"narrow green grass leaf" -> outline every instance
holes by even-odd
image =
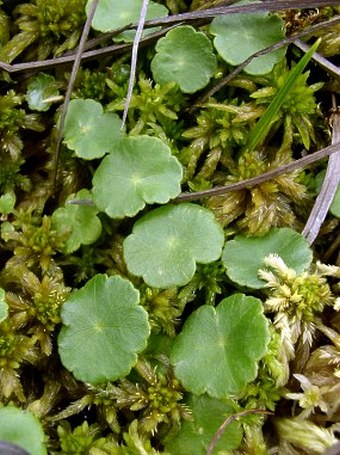
[[[303,71],[309,62],[320,43],[320,39],[319,38],[310,49],[297,64],[288,78],[285,85],[279,91],[266,111],[250,134],[246,150],[250,151],[254,150],[259,143],[267,134],[274,118],[283,104],[287,95],[294,85],[298,77]]]

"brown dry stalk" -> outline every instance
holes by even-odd
[[[152,27],[156,25],[161,26],[170,23],[174,24],[171,28],[186,22],[192,22],[205,20],[208,23],[216,16],[223,14],[236,13],[245,13],[249,12],[249,5],[243,5],[236,7],[212,8],[212,9],[174,15],[164,18],[145,22],[144,28]],[[62,64],[71,63],[75,60],[75,53],[71,53],[61,57],[46,60],[13,64],[9,64],[0,61],[0,68],[9,73],[23,72],[29,70],[36,71]],[[286,2],[270,0],[270,7],[263,4],[259,4],[255,3],[252,7],[251,11],[275,11],[283,9],[282,4],[285,4],[287,9],[292,9],[308,7],[314,7],[330,5],[340,5],[340,0],[334,1],[284,1]],[[263,53],[266,53],[283,46],[291,42],[295,39],[311,34],[324,28],[334,26],[340,22],[340,16],[334,16],[332,19],[313,25],[291,37],[281,41],[270,47]],[[82,60],[91,60],[106,55],[119,54],[132,49],[132,44],[118,44],[84,52],[80,55]],[[93,46],[98,40],[107,39],[123,31],[137,28],[138,24],[133,24],[104,34],[100,37],[93,40]],[[140,44],[147,45],[168,32],[169,28],[163,28],[163,29],[147,36],[140,41]],[[257,54],[249,58],[254,58]],[[231,11],[227,8],[233,8]],[[207,17],[204,14],[209,13]],[[245,66],[243,63],[241,69]],[[280,4],[280,8],[276,7]]]
[[[339,150],[340,146],[340,139],[339,142],[333,144],[310,155],[305,156],[292,162],[271,170],[255,177],[237,182],[229,185],[217,187],[211,189],[189,193],[183,193],[176,198],[175,201],[189,201],[198,200],[204,197],[219,196],[231,191],[236,191],[254,186],[269,180],[277,176],[291,172],[299,168],[305,167],[330,155],[336,154]]]
[[[178,197],[173,200],[173,202],[193,201],[206,197],[217,196],[225,194],[231,191],[236,191],[254,186],[269,180],[280,175],[289,173],[299,168],[307,167],[307,166],[324,158],[338,152],[340,147],[340,141],[316,152],[294,161],[276,168],[257,176],[231,184],[225,186],[221,186],[206,190],[189,193],[189,192],[181,193]],[[94,205],[93,201],[88,199],[78,200],[73,199],[68,201],[68,204],[90,205]]]

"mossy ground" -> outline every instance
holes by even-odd
[[[169,345],[193,310],[206,303],[215,305],[224,297],[238,290],[226,277],[222,264],[200,265],[193,279],[186,286],[162,290],[149,287],[127,270],[123,255],[123,242],[136,219],[113,220],[101,212],[102,233],[95,243],[81,246],[71,254],[64,252],[70,229],[57,229],[52,220],[53,213],[64,204],[68,196],[91,186],[92,177],[100,161],[80,160],[62,143],[57,172],[55,154],[63,98],[68,86],[72,64],[60,61],[38,70],[35,61],[62,57],[75,50],[86,19],[84,0],[33,0],[25,1],[0,1],[0,60],[13,67],[3,65],[0,70],[0,188],[1,194],[0,281],[10,313],[0,324],[0,406],[14,405],[34,412],[43,424],[49,454],[150,454],[165,453],[166,438],[173,437],[184,421],[191,418],[185,391],[175,376],[167,357]],[[175,83],[158,84],[153,81],[150,63],[155,53],[155,40],[140,48],[135,83],[125,129],[131,135],[143,134],[160,138],[184,167],[183,192],[204,190],[258,176],[329,145],[332,133],[329,118],[332,94],[339,94],[339,79],[313,63],[301,74],[272,123],[269,133],[255,151],[244,151],[249,135],[303,53],[292,45],[287,50],[286,57],[268,75],[252,76],[242,72],[206,101],[196,104],[205,91],[218,84],[231,68],[218,57],[218,68],[206,89],[192,95],[183,93]],[[247,416],[242,420],[244,435],[241,446],[232,453],[258,454],[273,453],[320,453],[336,440],[331,430],[339,431],[339,330],[337,270],[318,265],[296,278],[282,263],[271,266],[278,274],[265,277],[271,285],[267,295],[261,294],[271,325],[272,337],[267,354],[261,361],[257,378],[240,397],[229,397],[236,411],[255,410],[271,411],[273,415]],[[158,337],[157,354],[143,353],[129,377],[97,387],[77,381],[60,363],[56,341],[61,324],[60,309],[72,290],[79,288],[97,273],[127,277],[141,293],[141,303],[148,313],[153,336]],[[316,194],[317,176],[328,164],[325,160],[241,190],[200,199],[198,203],[212,210],[229,239],[240,233],[252,236],[263,236],[273,227],[289,226],[301,233],[311,211]],[[102,104],[106,112],[123,113],[130,71],[130,49],[83,62],[76,78],[71,98],[90,98]],[[315,259],[333,266],[340,266],[339,219],[329,214],[313,247]],[[339,6],[279,12],[288,35],[329,19],[339,13]],[[53,77],[53,93],[46,110],[32,108],[28,94],[30,84],[41,71]],[[320,53],[335,63],[339,52],[339,25],[314,34],[309,40],[321,35]],[[217,6],[220,2],[169,0],[160,2],[173,14]],[[113,44],[110,38],[99,44],[96,49]],[[91,31],[89,40],[100,37],[99,33]],[[201,29],[212,39],[204,24]],[[279,336],[286,333],[284,344]]]

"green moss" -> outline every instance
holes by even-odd
[[[11,62],[27,49],[26,58],[36,58],[40,60],[46,59],[51,54],[55,56],[60,54],[75,47],[80,36],[82,27],[85,21],[85,0],[71,0],[66,2],[62,0],[35,0],[30,3],[24,3],[19,5],[15,11],[16,18],[14,24],[19,33],[12,37],[0,51],[1,59],[7,62]]]

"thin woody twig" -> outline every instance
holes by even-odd
[[[76,54],[74,58],[74,62],[69,82],[65,96],[64,105],[63,103],[58,130],[56,144],[54,164],[54,169],[53,182],[54,188],[56,185],[61,144],[63,132],[67,111],[75,81],[81,62],[81,58],[91,26],[92,20],[94,16],[99,0],[93,0],[89,11],[88,16],[83,29],[78,48]]]
[[[206,190],[189,193],[190,192],[181,193],[178,197],[173,200],[173,202],[191,201],[198,200],[205,197],[220,196],[232,191],[236,191],[254,186],[269,180],[277,176],[291,172],[299,168],[307,167],[309,165],[326,157],[338,152],[340,145],[340,141],[323,149],[287,164],[271,170],[258,176],[254,177],[231,184],[225,186],[221,186]],[[73,199],[68,201],[68,204],[90,205],[94,205],[92,200],[83,199],[75,200]]]
[[[75,54],[69,54],[64,56],[42,61],[29,62],[13,64],[9,64],[0,61],[0,68],[9,73],[15,73],[29,70],[36,71],[62,64],[72,63],[75,58]],[[87,51],[82,53],[81,60],[91,60],[106,55],[122,53],[132,48],[132,44],[128,43],[109,46],[104,48]],[[340,22],[340,17],[336,16],[331,19],[312,26],[295,35],[296,39],[313,33],[326,27],[332,27]],[[197,11],[193,13],[186,13],[170,16],[172,20],[172,27],[184,22],[186,15],[190,16],[195,13],[196,21],[201,20],[200,15],[201,11]],[[166,28],[149,35],[144,38],[139,42],[142,44],[147,44],[154,41],[157,38],[164,35],[170,28]],[[158,20],[146,21],[143,28],[166,25],[164,21],[168,18],[163,18]],[[289,8],[299,8],[308,7],[307,2],[285,2],[290,4]],[[249,5],[238,6],[237,12],[244,13],[248,12]],[[228,11],[228,8],[236,8],[234,7],[225,7],[224,11],[218,10],[215,15],[226,14],[237,11]],[[119,32],[136,28],[136,23],[119,29]],[[274,10],[275,0],[271,0],[269,6],[264,9],[270,11]],[[323,1],[319,0],[318,2],[310,2],[310,7],[323,5]],[[204,19],[209,23],[215,16],[211,13],[209,17]],[[112,35],[116,34],[118,30],[113,30]],[[336,2],[335,1],[331,4],[340,4],[340,1]],[[282,46],[287,43],[284,39]],[[255,3],[253,6],[262,4]],[[213,11],[217,8],[208,10]]]
[[[288,37],[254,53],[245,60],[230,73],[215,85],[212,87],[199,98],[192,107],[187,110],[191,113],[203,104],[212,96],[233,80],[254,58],[264,55],[292,43],[296,44],[299,48],[306,52],[309,50],[309,46],[305,45],[299,38],[309,35],[317,31],[322,23],[319,23],[298,33],[293,36]],[[340,72],[338,68],[319,54],[314,53],[312,58],[327,71],[335,77],[340,79]],[[330,25],[334,26],[340,22],[340,16],[336,16],[328,22],[332,21]]]
[[[320,192],[316,199],[315,203],[302,233],[306,238],[309,244],[312,244],[315,240],[326,217],[333,200],[339,184],[340,182],[340,143],[339,145],[340,137],[340,112],[334,112],[332,122],[333,123],[332,144],[338,144],[338,151],[330,156],[328,163],[324,180],[322,184]]]
[[[176,198],[175,201],[189,201],[198,200],[204,197],[219,196],[231,191],[236,191],[254,186],[269,180],[277,176],[291,172],[299,168],[305,167],[327,156],[337,153],[339,151],[340,141],[316,152],[310,155],[308,155],[292,162],[281,166],[275,169],[273,169],[258,176],[228,185],[191,193],[183,193]]]
[[[340,68],[335,65],[327,59],[317,52],[314,52],[312,59],[329,74],[338,79],[340,79]],[[310,47],[299,39],[295,39],[293,43],[303,51],[307,53],[310,48]]]
[[[298,9],[340,5],[340,0],[301,0],[297,1],[283,0],[272,0],[267,2],[236,5],[223,7],[216,7],[208,9],[168,16],[160,19],[153,19],[146,22],[144,26],[158,26],[170,24],[179,21],[187,21],[199,19],[211,19],[219,15],[258,12],[273,12],[294,9]]]
[[[133,43],[132,51],[131,64],[130,75],[128,89],[122,119],[121,129],[123,129],[125,124],[131,100],[133,88],[134,86],[136,73],[138,50],[139,44],[141,39],[145,21],[148,7],[149,0],[143,0],[137,29],[135,35]]]

